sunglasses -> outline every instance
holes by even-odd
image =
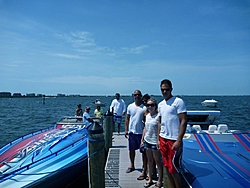
[[[141,94],[131,94],[134,96],[141,96]]]
[[[151,107],[149,106],[154,107],[155,107],[155,104],[153,103],[149,104],[146,104],[147,107]]]
[[[172,89],[168,88],[166,89],[161,89],[162,92],[166,91],[167,92],[171,90]]]

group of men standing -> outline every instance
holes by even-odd
[[[182,181],[179,172],[183,148],[182,140],[187,126],[187,113],[184,101],[180,98],[172,95],[173,88],[170,80],[165,79],[160,82],[160,88],[162,95],[164,98],[158,105],[154,104],[156,107],[154,115],[156,123],[155,125],[158,131],[156,134],[154,143],[147,143],[146,149],[150,149],[154,148],[160,151],[162,158],[162,166],[166,169],[167,175],[168,183],[171,188],[175,188],[182,187]],[[110,110],[113,115],[113,122],[118,124],[118,135],[120,135],[122,117],[126,112],[125,125],[125,137],[128,138],[128,145],[130,164],[126,172],[129,173],[135,170],[134,160],[135,162],[135,151],[141,148],[143,137],[145,133],[145,124],[147,120],[145,113],[147,111],[149,115],[150,108],[152,110],[153,105],[146,106],[147,100],[143,105],[141,90],[135,90],[133,94],[134,102],[128,105],[127,110],[124,100],[120,98],[120,94],[116,92],[115,99],[111,103]],[[147,166],[146,153],[141,151],[144,169]],[[152,179],[143,186],[149,188],[152,184]],[[155,187],[161,187],[162,185],[161,181],[157,184],[155,184]],[[140,176],[146,177],[144,173]],[[150,102],[154,101],[152,98]],[[87,119],[91,117],[84,117]]]
[[[157,110],[158,114],[157,118],[158,124],[158,131],[156,143],[156,148],[161,151],[163,165],[166,170],[167,174],[168,183],[170,187],[182,187],[182,181],[179,172],[183,148],[182,140],[185,133],[186,128],[187,124],[187,114],[186,107],[184,102],[181,98],[173,96],[172,93],[173,89],[171,81],[167,79],[163,79],[160,84],[160,88],[162,95],[165,98],[158,104],[158,108]],[[135,168],[134,164],[135,156],[135,150],[142,148],[141,147],[141,140],[143,135],[145,119],[145,112],[147,108],[143,103],[142,98],[142,94],[140,90],[135,90],[133,94],[134,102],[128,105],[125,121],[125,137],[128,138],[128,147],[129,151],[130,165],[126,172],[128,173],[132,172]],[[118,134],[120,134],[120,129],[122,117],[125,113],[126,109],[126,105],[122,99],[120,99],[120,96],[117,92],[116,99],[113,100],[110,107],[114,115],[114,119],[118,124]],[[143,163],[145,160],[145,153],[141,151]],[[152,184],[146,183],[143,187],[148,187]],[[160,183],[159,186],[156,183],[155,187],[159,187],[162,186]]]

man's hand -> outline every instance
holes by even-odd
[[[156,147],[159,151],[160,149],[160,141],[158,140],[156,144]]]
[[[172,149],[173,150],[177,150],[181,145],[181,141],[176,140],[173,144]]]
[[[124,136],[125,134],[125,138],[128,138],[128,131],[125,131]]]

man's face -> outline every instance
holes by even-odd
[[[120,97],[119,95],[118,95],[115,96],[118,101]]]
[[[141,100],[141,98],[142,96],[140,91],[136,90],[136,92],[135,90],[133,94],[134,100]]]
[[[170,88],[168,84],[165,84],[161,85],[161,90],[162,94],[165,99],[168,99],[173,95],[171,94],[172,88]]]

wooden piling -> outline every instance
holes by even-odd
[[[169,188],[167,177],[167,172],[166,167],[163,167],[163,182],[164,188]]]
[[[89,153],[88,151],[89,158],[88,156],[89,167],[88,171],[90,172],[88,173],[89,179],[89,187],[92,188],[104,188],[105,186],[105,177],[104,170],[106,161],[105,160],[105,150],[104,145],[105,147],[105,142],[103,132],[103,128],[96,122],[94,122],[88,129],[88,137],[89,135],[88,143]]]
[[[43,100],[43,104],[45,104],[45,95],[42,95]]]
[[[103,126],[104,132],[105,145],[106,155],[108,152],[110,147],[111,148],[112,146],[112,137],[113,133],[112,124],[112,116],[111,114],[107,114],[107,116],[105,113],[104,118]]]
[[[112,132],[115,132],[116,131],[115,122],[112,121]]]

